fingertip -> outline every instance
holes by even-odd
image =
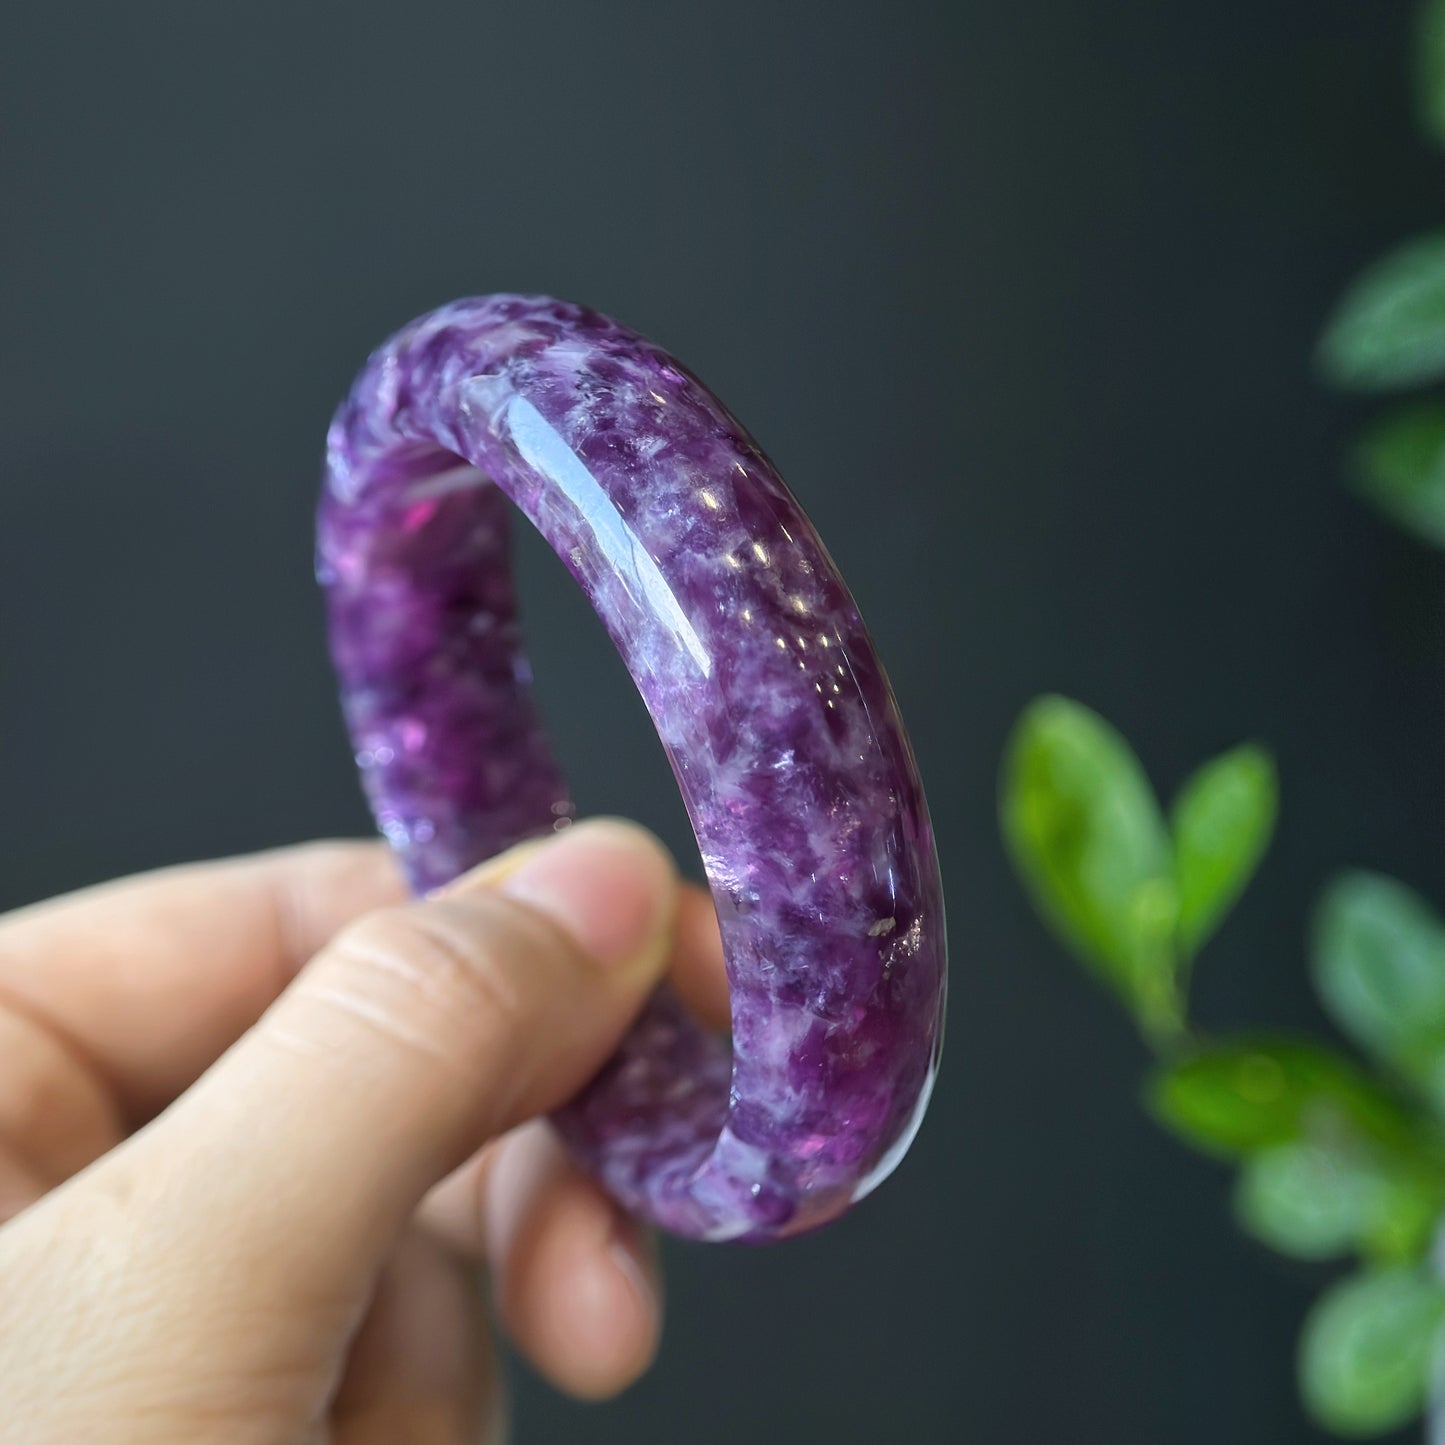
[[[605,1399],[625,1389],[647,1369],[657,1352],[661,1327],[661,1285],[652,1243],[565,1154],[556,1138],[537,1130],[511,1140],[489,1172],[486,1211],[488,1240],[499,1313],[512,1340],[538,1371],[561,1390],[584,1399]]]
[[[594,960],[610,968],[640,962],[660,967],[675,908],[675,864],[658,839],[647,830],[624,819],[600,818],[577,824],[526,857],[500,884],[501,891],[515,900],[536,907],[565,929]]]
[[[601,1249],[591,1251],[571,1278],[565,1318],[572,1341],[568,1370],[556,1380],[563,1388],[583,1399],[599,1400],[612,1397],[634,1383],[653,1364],[660,1342],[662,1313],[658,1278],[650,1247],[632,1221],[614,1213],[614,1230]]]

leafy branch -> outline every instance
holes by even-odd
[[[1237,1169],[1233,1208],[1243,1229],[1279,1252],[1310,1261],[1353,1257],[1359,1267],[1327,1290],[1306,1320],[1298,1363],[1302,1396],[1315,1419],[1344,1436],[1381,1434],[1417,1416],[1426,1404],[1445,1317],[1445,1291],[1428,1260],[1445,1201],[1445,930],[1424,902],[1398,882],[1368,873],[1345,874],[1328,888],[1317,911],[1312,976],[1325,1007],[1362,1052],[1358,1058],[1316,1040],[1265,1035],[1212,1039],[1189,1020],[1189,980],[1196,959],[1253,876],[1271,839],[1277,812],[1276,772],[1266,752],[1245,744],[1207,763],[1186,782],[1166,814],[1128,742],[1095,712],[1062,697],[1045,697],[1027,708],[1008,743],[1001,782],[1001,824],[1010,855],[1039,912],[1067,947],[1128,1009],[1157,1058],[1144,1094],[1153,1117],[1187,1143]]]
[[[1445,547],[1445,398],[1439,391],[1445,380],[1445,234],[1444,230],[1410,239],[1367,268],[1343,295],[1321,338],[1317,358],[1323,378],[1339,389],[1366,394],[1409,393],[1408,399],[1394,403],[1368,425],[1351,453],[1348,469],[1351,484],[1362,497],[1404,529],[1434,546]],[[1427,0],[1419,7],[1414,80],[1416,111],[1422,130],[1436,145],[1445,146],[1445,0]]]
[[[1044,697],[1029,707],[1013,736],[1005,761],[1002,820],[1006,842],[1036,904],[1061,938],[1119,995],[1149,1040],[1163,1047],[1185,1032],[1189,975],[1194,957],[1233,904],[1267,845],[1275,820],[1276,790],[1272,761],[1258,748],[1244,745],[1204,766],[1182,788],[1167,823],[1142,767],[1124,739],[1099,716],[1062,697]]]
[[[1430,907],[1399,882],[1368,873],[1346,874],[1329,886],[1317,910],[1312,951],[1314,984],[1328,1012],[1361,1051],[1358,1059],[1317,1041],[1266,1036],[1208,1040],[1189,1021],[1189,983],[1195,960],[1255,872],[1273,832],[1277,806],[1274,766],[1262,750],[1246,744],[1206,764],[1183,787],[1166,816],[1135,754],[1112,726],[1076,702],[1047,696],[1025,711],[1006,750],[1000,820],[1010,854],[1041,915],[1070,950],[1129,1010],[1157,1058],[1144,1095],[1151,1113],[1181,1139],[1235,1167],[1234,1215],[1244,1230],[1281,1253],[1312,1261],[1352,1258],[1356,1268],[1326,1289],[1304,1324],[1298,1364],[1301,1393],[1314,1418],[1341,1435],[1361,1437],[1390,1431],[1430,1409],[1433,1439],[1445,1445],[1445,931]],[[1371,266],[1345,291],[1321,338],[1317,360],[1324,379],[1347,392],[1402,396],[1366,425],[1348,460],[1351,485],[1366,501],[1420,539],[1445,549],[1445,229],[1407,241]],[[1424,0],[1418,11],[1414,102],[1424,134],[1445,147],[1445,0]]]

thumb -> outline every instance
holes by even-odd
[[[367,1279],[426,1191],[488,1139],[565,1101],[602,1066],[663,971],[676,889],[672,865],[652,835],[627,823],[600,821],[576,826],[554,840],[513,849],[426,902],[373,914],[342,932],[297,977],[262,1019],[194,1088],[133,1143],[146,1158],[145,1195],[162,1207],[172,1268],[191,1240],[204,1261],[254,1298],[332,1297]]]

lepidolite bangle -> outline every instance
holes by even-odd
[[[924,796],[893,696],[850,595],[802,509],[747,432],[691,373],[644,337],[591,310],[545,298],[502,295],[457,301],[411,323],[373,354],[331,425],[317,557],[347,720],[373,811],[418,891],[429,890],[520,839],[565,824],[573,809],[531,699],[508,553],[509,501],[537,527],[588,595],[649,707],[690,813],[720,922],[731,994],[732,1050],[703,1032],[664,989],[602,1072],[555,1120],[573,1149],[622,1204],[675,1233],[701,1239],[777,1239],[837,1216],[892,1171],[917,1129],[937,1067],[945,986],[944,918],[937,858]]]

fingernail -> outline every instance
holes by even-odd
[[[676,876],[670,859],[654,836],[634,824],[611,820],[594,820],[578,824],[534,849],[500,880],[500,891],[548,915],[574,937],[588,955],[604,967],[660,971],[667,948],[676,896]]]
[[[650,1314],[660,1314],[661,1300],[656,1284],[655,1245],[630,1216],[618,1213],[606,1249],[607,1257],[634,1292],[642,1308]]]
[[[661,1325],[661,1300],[644,1259],[641,1243],[624,1229],[578,1260],[568,1279],[562,1323],[577,1358],[586,1361],[592,1385],[581,1390],[583,1396],[601,1398],[614,1394],[641,1374],[655,1356]]]
[[[532,855],[552,843],[552,837],[530,839],[516,844],[449,882],[425,893],[426,901],[446,899],[482,887],[496,887],[519,870]]]

